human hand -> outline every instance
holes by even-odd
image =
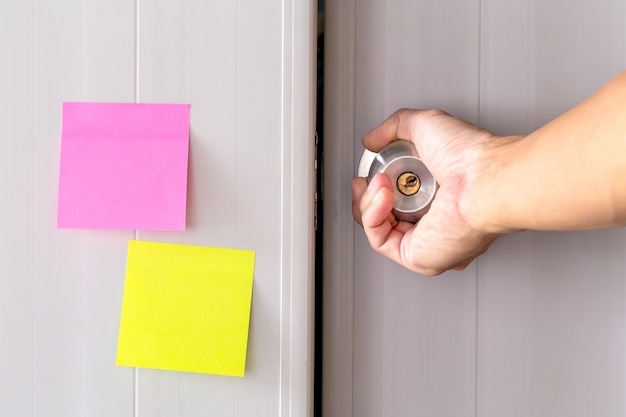
[[[363,138],[364,147],[377,153],[386,145],[396,139],[405,139],[413,142],[420,158],[431,172],[440,186],[429,210],[416,224],[397,221],[392,213],[393,197],[391,180],[385,174],[377,174],[368,185],[366,178],[355,178],[352,185],[354,218],[362,226],[373,249],[409,269],[425,275],[438,275],[450,269],[464,269],[478,256],[486,251],[499,234],[480,229],[468,215],[466,195],[478,173],[488,167],[490,153],[504,141],[499,141],[489,132],[437,110],[412,110],[405,109],[397,112]]]

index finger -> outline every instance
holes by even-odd
[[[363,146],[373,152],[378,152],[386,145],[397,139],[411,140],[411,126],[412,116],[415,116],[420,111],[409,109],[402,109],[395,112],[390,116],[380,125],[365,135],[362,140]]]

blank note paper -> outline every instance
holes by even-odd
[[[58,202],[57,227],[63,228],[137,230],[172,230],[181,231],[185,229],[189,136],[189,105],[171,104],[94,103],[64,103]]]
[[[139,241],[129,241],[127,267],[116,365],[237,376],[244,376],[251,303],[255,251]]]

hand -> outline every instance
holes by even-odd
[[[409,269],[425,275],[438,275],[450,269],[464,269],[478,256],[486,251],[499,234],[480,230],[472,225],[467,215],[465,195],[479,171],[488,166],[489,154],[499,142],[490,132],[436,110],[400,110],[363,138],[364,147],[374,152],[380,151],[384,146],[396,139],[405,139],[413,142],[421,159],[432,173],[440,186],[428,212],[415,224],[395,220],[393,213],[392,181],[385,174],[377,174],[368,185],[365,178],[355,178],[352,185],[354,218],[362,226],[373,249]]]

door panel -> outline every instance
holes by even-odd
[[[315,58],[316,2],[287,0],[222,2],[197,0],[35,0],[24,2],[0,1],[0,190],[3,194],[0,220],[0,416],[68,417],[99,416],[312,416],[313,373],[314,219]],[[56,215],[63,101],[170,103],[191,104],[187,229],[181,233],[56,229]],[[127,244],[134,239],[256,250],[255,276],[245,377],[239,378],[114,366],[124,286]]]
[[[524,232],[500,238],[487,253],[462,272],[450,272],[434,279],[408,272],[372,252],[361,230],[346,216],[325,230],[326,242],[351,240],[349,260],[328,254],[325,281],[335,288],[350,288],[352,296],[342,300],[325,292],[326,309],[333,312],[326,341],[324,375],[325,391],[333,400],[324,402],[325,415],[510,416],[550,415],[555,416],[626,415],[622,398],[625,390],[626,264],[622,255],[626,242],[626,229],[571,233]],[[399,107],[438,108],[502,134],[529,133],[588,96],[624,68],[626,12],[623,2],[611,0],[596,2],[537,1],[399,0],[380,2],[363,0],[327,2],[327,85],[353,77],[353,86],[326,90],[327,110],[325,141],[327,183],[349,183],[362,150],[359,138]],[[327,186],[324,202],[350,212],[348,187]],[[349,377],[325,365],[338,360],[339,354],[349,358]],[[355,161],[350,173],[339,165],[346,160]],[[351,404],[341,404],[339,390]]]

